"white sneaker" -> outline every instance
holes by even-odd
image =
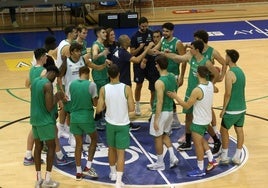
[[[148,164],[147,167],[149,170],[165,170],[165,164],[164,163],[160,164],[156,162],[157,163]]]
[[[111,173],[110,172],[109,177],[111,180],[112,181],[116,181],[117,176],[116,173]]]
[[[170,160],[170,166],[168,167],[173,168],[178,165],[179,161],[180,160],[176,157]]]
[[[55,181],[51,180],[50,181],[46,182],[48,181],[43,181],[42,186],[42,188],[55,188],[59,186],[59,183]]]
[[[235,165],[240,165],[241,163],[241,162],[240,158],[234,158],[233,156],[232,161],[232,163]]]
[[[35,188],[41,188],[43,181],[43,179],[36,181],[35,186]]]
[[[71,147],[75,148],[76,147],[76,143],[75,138],[73,134],[70,134],[68,141],[68,143]]]
[[[121,188],[125,185],[122,181],[121,183],[117,183],[115,184],[115,188]]]

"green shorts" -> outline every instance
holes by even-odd
[[[192,123],[190,126],[190,130],[193,132],[200,134],[201,136],[205,136],[204,135],[207,130],[209,125],[200,125]]]
[[[230,129],[233,125],[239,127],[243,127],[245,119],[245,112],[238,114],[229,114],[225,113],[222,119],[221,125],[227,129]]]
[[[129,147],[130,143],[129,125],[121,126],[113,125],[106,122],[106,135],[108,146],[113,147],[119,149],[126,149]]]
[[[86,123],[71,123],[70,126],[70,132],[75,135],[82,135],[83,133],[88,134],[90,134],[96,131],[96,127],[94,121],[92,121],[94,122],[90,124]]]
[[[56,126],[54,125],[37,126],[35,126],[33,125],[32,127],[33,135],[34,139],[39,139],[41,141],[51,140],[55,139],[55,137],[56,131],[55,133]]]

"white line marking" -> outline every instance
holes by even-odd
[[[151,163],[155,163],[154,162],[152,159],[143,147],[131,132],[130,131],[130,135],[131,137],[141,150]],[[157,170],[158,172],[167,184],[168,186],[172,186],[168,179],[166,177],[161,170]]]
[[[257,32],[258,31],[260,33],[265,34],[263,35],[268,36],[268,33],[267,33],[253,24],[246,20],[245,21],[245,22],[255,28]]]

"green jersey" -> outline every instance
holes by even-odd
[[[164,51],[168,50],[171,53],[177,53],[177,49],[176,48],[177,44],[180,40],[175,37],[173,37],[172,40],[168,41],[166,40],[168,39],[162,38],[161,43],[161,49],[159,50]],[[168,72],[170,72],[176,75],[179,75],[180,73],[179,64],[172,60],[173,59],[168,59],[168,69],[167,67]],[[181,55],[180,53],[179,55]]]
[[[229,102],[226,108],[226,112],[228,113],[228,111],[244,111],[246,110],[245,93],[245,88],[246,80],[245,75],[241,68],[237,67],[231,67],[230,70],[231,71],[235,74],[236,78],[236,82],[232,84],[232,88],[231,95]]]
[[[207,50],[201,54],[209,60],[214,62],[212,58],[214,48],[213,50],[213,48],[209,46]]]
[[[196,73],[197,75],[197,70],[198,66],[202,66],[207,64],[205,63],[209,60],[205,57],[200,61],[198,62],[194,56],[193,56],[189,62],[190,66],[190,68],[188,78],[188,84],[186,92],[186,98],[189,98],[193,89],[198,85],[198,79]]]
[[[96,85],[92,85],[93,82],[92,82],[88,80],[82,80],[78,79],[73,81],[70,86],[71,104],[71,123],[91,123],[94,119],[93,115],[94,111],[93,107],[92,100],[93,97],[97,96],[97,92]],[[89,89],[91,85],[96,87],[94,87],[93,89]]]
[[[33,126],[39,126],[54,125],[55,123],[55,115],[53,111],[48,111],[46,107],[45,95],[44,90],[45,85],[50,82],[47,78],[45,78],[39,77],[34,80],[31,86],[31,96],[30,115],[30,122],[32,125]]]
[[[32,66],[29,73],[30,83],[31,85],[33,83],[34,79],[40,77],[40,76],[42,72],[45,68],[42,66]]]
[[[92,74],[94,81],[99,80],[107,79],[108,77],[108,75],[107,68],[105,68],[101,70],[97,70],[93,69],[92,72]],[[93,64],[94,63],[97,65],[101,65],[105,63],[106,57],[104,56],[102,56],[100,57],[95,60],[93,60]],[[97,41],[96,41],[92,44],[94,45],[98,45],[99,51],[99,53],[103,52],[105,50],[105,46]]]
[[[167,91],[176,91],[177,89],[177,84],[175,76],[173,73],[168,73],[168,74],[164,76],[160,76],[159,80],[161,80],[164,84],[165,88],[164,93],[163,104],[161,112],[162,111],[173,111],[173,99],[172,99],[166,95]],[[157,91],[154,98],[154,100],[152,109],[152,113],[155,114],[157,101]]]

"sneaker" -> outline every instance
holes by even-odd
[[[179,161],[180,160],[176,157],[170,160],[170,166],[169,167],[170,169],[176,167],[178,165]]]
[[[64,166],[69,164],[75,161],[73,160],[68,159],[68,158],[65,154],[62,159],[58,159],[57,157],[56,161],[58,166]]]
[[[87,176],[89,176],[95,179],[98,178],[98,174],[96,173],[95,169],[91,167],[92,168],[89,168],[85,167],[82,173]]]
[[[121,183],[117,183],[115,184],[115,188],[121,188],[125,185],[122,181]]]
[[[192,177],[199,177],[207,175],[206,174],[204,170],[200,170],[198,167],[197,169],[195,169],[187,173],[187,176]]]
[[[241,163],[241,162],[240,158],[234,158],[233,156],[232,161],[232,163],[235,165],[240,165]]]
[[[147,165],[147,169],[152,170],[162,170],[160,171],[165,170],[165,164],[164,163],[160,164],[156,162],[156,163],[149,164]]]
[[[76,181],[81,181],[84,177],[85,176],[81,173],[77,173],[76,176]]]
[[[212,161],[208,163],[208,165],[206,169],[206,172],[210,172],[211,171],[217,166],[218,166],[218,162],[214,159]]]
[[[185,134],[183,135],[179,138],[177,142],[180,144],[183,144],[185,141]]]
[[[51,180],[49,181],[43,181],[42,186],[42,188],[55,188],[59,186],[59,182],[58,182]]]
[[[140,107],[138,106],[135,107],[135,112],[136,116],[141,116],[141,114]]]
[[[220,151],[221,145],[221,141],[219,140],[218,142],[214,143],[214,146],[212,150],[212,154],[216,154]]]
[[[110,172],[109,177],[111,180],[112,181],[116,181],[117,176],[116,173],[111,173]]]
[[[220,165],[228,165],[230,162],[230,158],[228,157],[226,158],[221,158],[219,162]]]
[[[179,151],[185,151],[193,149],[192,148],[191,144],[189,144],[185,142],[181,144],[177,149]]]
[[[34,158],[32,157],[29,159],[25,157],[23,162],[24,166],[27,166],[34,165]]]
[[[130,131],[136,131],[140,129],[142,127],[140,125],[136,125],[131,122],[130,125]]]
[[[43,181],[43,179],[39,180],[37,180],[35,184],[35,188],[41,188]]]

